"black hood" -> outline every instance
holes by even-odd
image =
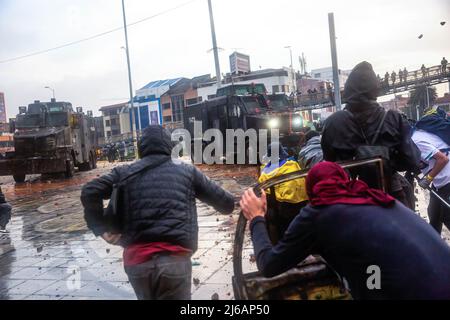
[[[379,91],[379,83],[371,64],[365,61],[363,61],[354,67],[347,80],[344,89],[343,98],[343,102],[349,105],[353,112],[357,112],[373,105],[376,101]]]
[[[169,131],[159,125],[152,125],[144,129],[141,137],[139,141],[138,150],[140,158],[155,154],[166,155],[171,155],[172,149],[174,145],[171,139],[171,135]]]

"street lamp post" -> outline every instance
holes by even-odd
[[[285,46],[286,49],[289,49],[290,55],[290,65],[291,73],[292,85],[293,93],[295,94],[297,90],[296,85],[296,77],[295,72],[293,66],[292,50],[291,46]]]
[[[131,70],[129,52],[128,38],[127,31],[127,27],[124,0],[122,0],[123,22],[124,26],[125,40],[125,48],[127,60],[128,77],[129,83],[130,107],[131,105],[131,120],[130,125],[132,133],[133,139],[136,139],[136,143],[138,138],[137,131],[137,127],[135,122],[136,116],[136,111],[134,107],[133,96],[133,91],[131,74]],[[140,116],[139,109],[137,113],[137,114],[139,129],[141,130]],[[135,125],[133,127],[133,123],[134,121]]]
[[[52,91],[53,99],[55,99],[55,90],[52,88],[48,86],[43,87]]]
[[[334,22],[334,16],[333,12],[328,14],[329,29],[330,43],[332,63],[333,74],[334,92],[334,97],[336,108],[337,110],[341,110],[341,98],[340,91],[339,74],[337,54],[336,43],[335,27]]]
[[[217,86],[219,89],[221,86],[221,77],[219,60],[217,42],[216,40],[215,27],[212,7],[211,0],[208,0],[209,15],[210,19],[210,24],[212,39],[213,48],[215,65],[216,76]]]

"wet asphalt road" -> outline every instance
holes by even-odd
[[[86,227],[79,198],[81,186],[86,182],[97,176],[105,173],[117,164],[99,163],[98,168],[90,172],[79,172],[71,179],[42,180],[37,176],[30,177],[26,184],[15,185],[10,177],[0,177],[3,192],[14,208],[11,223],[6,227],[11,233],[0,236],[0,299],[135,299],[134,293],[123,270],[121,248],[109,245],[102,240],[93,236]],[[218,294],[219,299],[233,299],[233,292],[231,284],[232,268],[232,244],[238,211],[231,215],[220,215],[210,207],[198,202],[199,219],[199,249],[192,258],[193,270],[192,299],[210,299],[213,295]],[[235,195],[237,200],[243,189],[252,184],[256,178],[256,167],[234,166],[199,166],[205,173]],[[247,236],[243,252],[243,272],[256,271],[256,265],[249,256],[253,253],[249,238]],[[418,203],[417,210],[426,220],[427,194],[417,190]],[[450,233],[444,228],[443,236],[450,244]]]
[[[13,217],[7,228],[11,233],[0,236],[0,299],[135,299],[134,293],[123,270],[122,257],[122,249],[108,244],[92,235],[86,227],[79,198],[82,185],[93,178],[105,173],[117,164],[99,163],[98,168],[90,172],[78,172],[73,179],[61,179],[43,180],[38,176],[29,177],[27,183],[15,185],[10,177],[0,177],[3,192],[13,207]],[[198,202],[199,219],[199,249],[192,258],[193,268],[193,282],[192,287],[193,299],[210,299],[216,292],[220,299],[233,299],[231,283],[232,269],[232,244],[235,223],[237,219],[237,211],[232,215],[220,215],[210,207]],[[248,186],[254,182],[256,177],[256,169],[252,167],[235,166],[224,168],[220,166],[201,166],[202,170],[228,190],[237,196]],[[247,247],[244,252],[243,257],[245,270],[256,270],[255,264],[250,261],[251,248],[247,240]]]

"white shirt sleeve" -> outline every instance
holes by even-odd
[[[417,140],[419,141],[414,141],[421,153],[421,156],[422,160],[427,162],[431,160],[436,153],[439,152],[439,149],[438,149],[431,144],[430,142],[422,140]]]

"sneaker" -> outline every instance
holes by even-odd
[[[4,233],[2,234],[7,233],[9,233],[9,231],[5,229],[7,228],[5,226],[1,226],[0,224],[0,233]]]

